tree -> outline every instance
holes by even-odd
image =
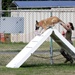
[[[3,10],[7,10],[10,4],[13,0],[2,0],[2,8]]]
[[[11,5],[12,0],[2,0],[2,10],[8,10],[10,3]],[[3,12],[2,16],[8,16],[8,12]]]

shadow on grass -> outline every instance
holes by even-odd
[[[49,66],[51,64],[24,64],[20,67],[38,67],[45,66]]]
[[[75,62],[74,64],[66,63],[67,64],[63,63],[59,63],[61,64],[54,64],[51,66],[75,66]]]
[[[62,66],[60,67],[65,66],[75,66],[75,62],[74,64],[67,63],[67,64],[62,63],[56,64],[51,64],[47,63],[49,64],[45,63],[40,63],[42,64],[24,64],[20,67],[23,68],[27,67],[25,68],[33,67],[41,67],[45,66],[52,67],[59,66],[57,67]]]

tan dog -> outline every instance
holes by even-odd
[[[53,27],[56,23],[60,23],[59,22],[65,23],[58,18],[59,17],[54,16],[49,18],[39,21],[41,22],[36,21],[36,29],[37,31],[40,27],[41,30],[44,29],[44,31],[51,27]]]

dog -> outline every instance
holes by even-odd
[[[34,30],[39,30],[39,34],[41,32],[42,33],[49,28],[53,27],[54,26],[56,25],[54,24],[60,23],[61,23],[61,22],[65,24],[64,22],[57,17],[55,16],[51,17],[50,17],[46,19],[39,21],[39,23],[36,19],[36,29]]]

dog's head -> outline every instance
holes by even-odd
[[[39,30],[40,26],[39,27],[39,22],[36,20],[35,30]]]

